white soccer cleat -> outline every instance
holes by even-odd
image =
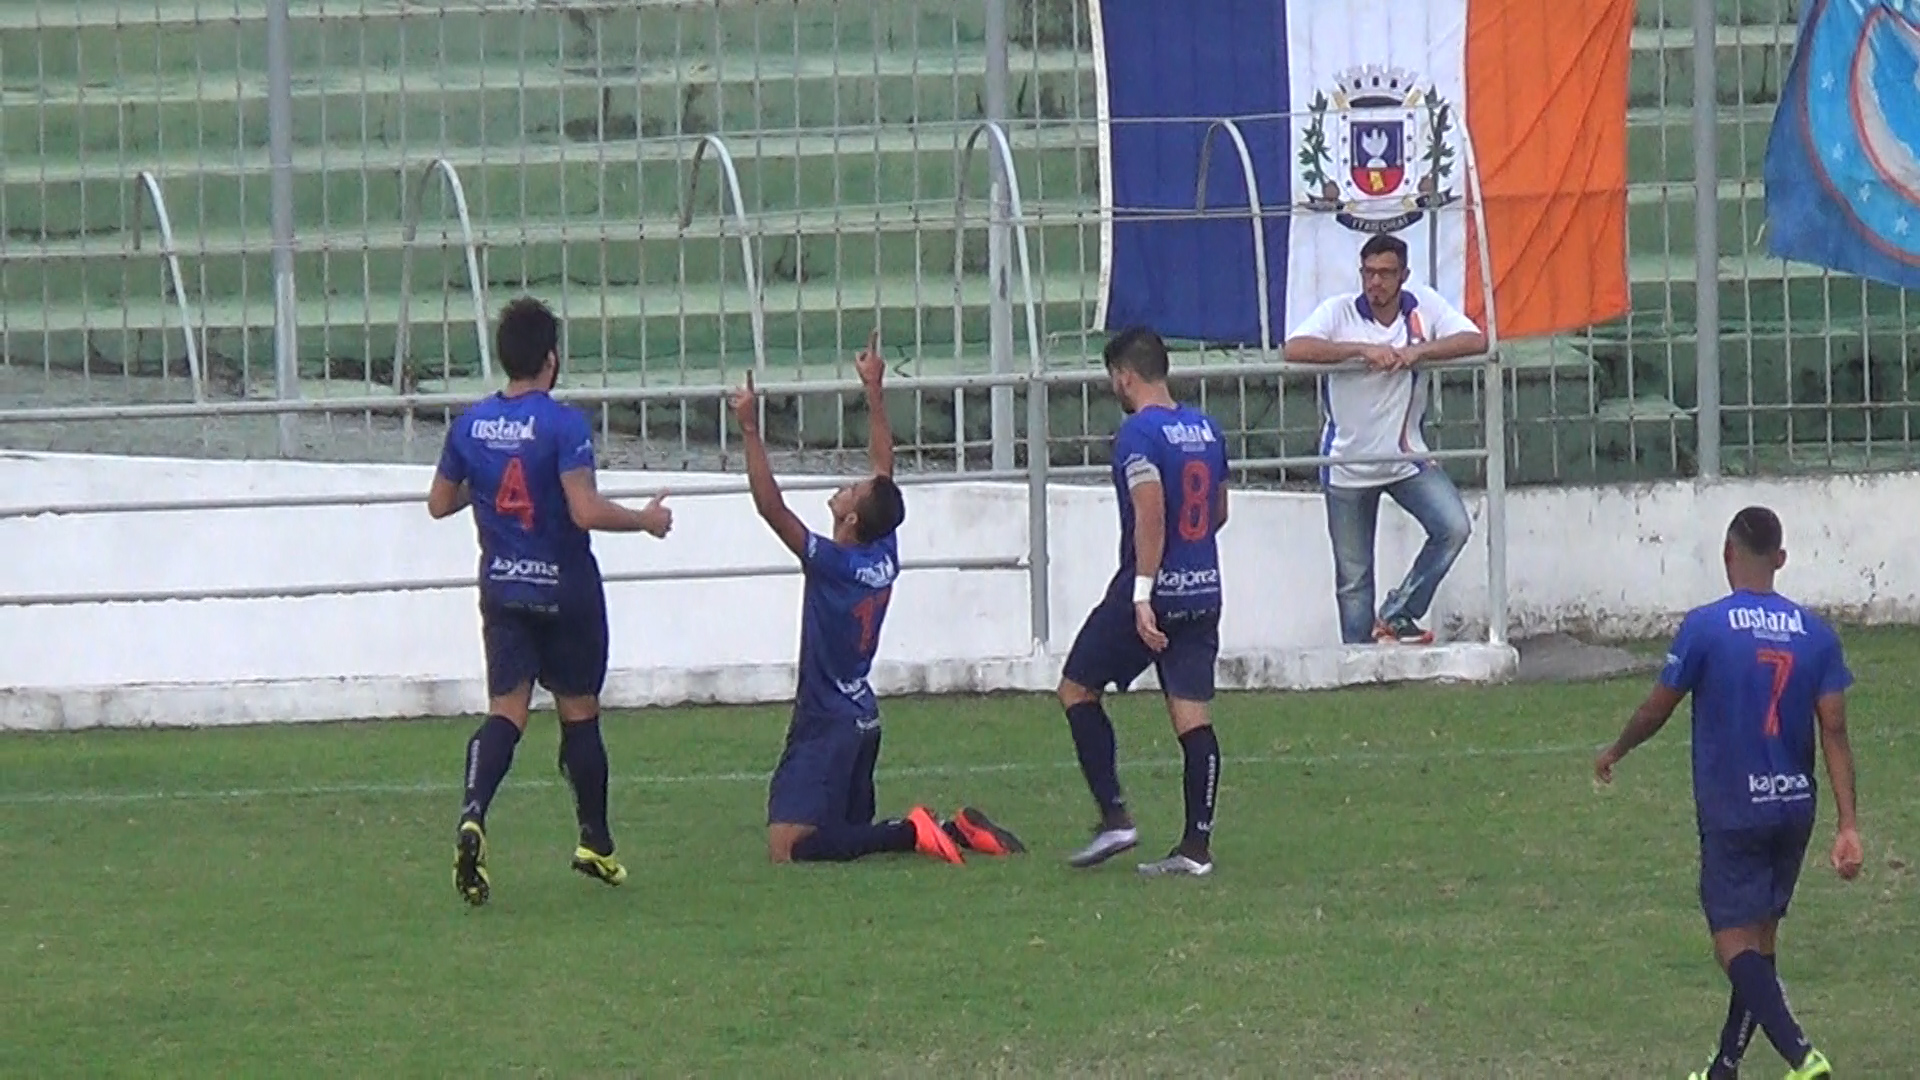
[[[1133,826],[1115,829],[1099,829],[1089,844],[1069,858],[1069,865],[1075,868],[1091,868],[1135,847],[1138,842],[1138,831]]]
[[[1208,875],[1214,867],[1211,861],[1202,862],[1194,859],[1176,850],[1161,860],[1139,864],[1138,871],[1144,876],[1189,876],[1198,877]]]

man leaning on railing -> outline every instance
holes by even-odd
[[[1408,285],[1408,250],[1403,240],[1384,234],[1371,237],[1361,249],[1361,292],[1326,299],[1285,341],[1285,360],[1311,364],[1364,363],[1365,369],[1330,371],[1323,378],[1321,399],[1325,422],[1320,452],[1335,461],[1321,470],[1336,571],[1336,597],[1343,643],[1360,645],[1371,641],[1428,644],[1434,636],[1421,626],[1440,583],[1469,539],[1471,524],[1460,494],[1443,469],[1420,456],[1428,452],[1421,429],[1431,375],[1419,367],[1424,362],[1462,358],[1486,352],[1488,338],[1463,313],[1431,289]],[[1375,538],[1380,496],[1384,492],[1420,523],[1428,537],[1404,579],[1375,612]]]

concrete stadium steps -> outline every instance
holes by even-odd
[[[1797,36],[1797,21],[1791,13],[1782,18],[1737,23],[1725,11],[1715,33],[1716,102],[1726,107],[1776,100]],[[1687,23],[1669,26],[1636,26],[1630,39],[1633,58],[1629,86],[1629,107],[1664,107],[1688,110],[1693,100],[1692,27]],[[1742,4],[1742,17],[1753,18],[1756,9],[1776,5]]]
[[[927,124],[984,118],[985,50],[957,51],[947,46],[917,53],[885,53],[865,63],[823,54],[601,64],[554,58],[513,65],[366,67],[355,61],[301,71],[293,78],[293,113],[297,142],[306,146],[392,146],[423,140],[462,146],[583,143],[723,132],[823,131],[875,125]],[[102,86],[94,80],[50,81],[11,75],[0,81],[0,154],[17,155],[92,153],[138,157],[200,146],[215,154],[266,148],[267,88],[264,72],[213,73],[171,68],[130,71]],[[1081,53],[1015,51],[1010,100],[1043,103],[1046,117],[1096,116],[1091,63]]]
[[[1727,327],[1776,327],[1811,333],[1830,324],[1839,332],[1865,327],[1884,313],[1893,314],[1911,308],[1903,303],[1901,290],[1881,284],[1831,275],[1816,267],[1768,258],[1758,252],[1721,256],[1718,293],[1721,321]],[[1691,329],[1698,320],[1694,256],[1689,252],[1675,255],[1634,255],[1628,261],[1636,335],[1657,332],[1664,337]]]
[[[509,68],[523,60],[559,59],[627,62],[707,57],[719,53],[786,55],[840,52],[861,63],[877,53],[932,49],[984,41],[984,7],[964,0],[808,0],[768,4],[752,0],[544,0],[536,5],[492,0],[292,0],[291,62],[299,69],[332,66],[391,68],[406,64],[488,64]],[[73,0],[63,4],[29,1],[0,6],[0,78],[35,71],[49,78],[96,77],[120,63],[127,70],[258,70],[265,40],[265,5],[254,0]]]
[[[700,214],[685,231],[671,215],[613,221],[506,216],[508,224],[479,224],[476,239],[486,281],[493,290],[553,282],[656,286],[742,280],[732,223],[715,214]],[[847,275],[920,274],[929,290],[940,291],[952,275],[954,243],[959,239],[967,272],[985,270],[985,232],[981,213],[969,213],[965,235],[955,236],[949,204],[927,204],[843,205],[753,216],[763,272],[770,282]],[[161,269],[149,234],[136,251],[131,232],[115,230],[50,241],[0,240],[0,299],[25,303],[102,302],[158,295]],[[1639,257],[1634,264],[1635,308],[1650,315],[1691,317],[1691,258],[1664,254],[1691,245],[1694,208],[1687,185],[1637,187],[1630,192],[1629,233]],[[355,232],[337,229],[324,234],[324,249],[303,236],[295,267],[301,281],[340,294],[378,293],[399,288],[404,232],[392,221]],[[191,296],[215,300],[264,288],[271,274],[268,231],[261,227],[188,230],[180,235],[182,263]],[[1047,275],[1094,265],[1098,257],[1097,210],[1091,203],[1041,201],[1028,206],[1030,256],[1041,288]],[[444,214],[425,214],[415,253],[415,282],[422,288],[467,288],[464,248]],[[1781,281],[1766,285],[1749,270],[1733,275],[1723,289],[1723,309],[1762,318],[1791,301],[1802,314],[1829,308],[1814,277],[1803,276],[1798,296],[1781,294]],[[1721,237],[1727,250],[1741,250],[1762,212],[1754,185],[1730,181],[1721,185]]]
[[[300,66],[293,80],[294,129],[301,145],[384,145],[422,137],[457,145],[593,141],[703,133],[819,129],[980,119],[984,114],[985,47],[934,44],[915,51],[885,51],[859,63],[830,51],[763,55],[711,53],[651,60],[625,56],[509,56],[510,63],[444,58],[431,51],[389,63],[353,54]],[[265,147],[267,87],[263,71],[141,63],[123,53],[112,58],[119,67],[62,78],[41,75],[38,64],[0,70],[0,153],[122,153],[134,156],[193,146],[224,152]],[[1635,159],[1691,146],[1687,131],[1676,144],[1669,119],[1686,128],[1691,89],[1690,33],[1642,29],[1635,33]],[[1095,114],[1093,57],[1084,51],[1014,49],[1009,97],[1023,117],[1092,118]],[[1793,34],[1786,27],[1725,27],[1723,76],[1738,81],[1722,91],[1723,104],[1772,100]],[[1723,132],[1724,153],[1738,154],[1747,120]],[[1764,115],[1757,136],[1764,145]]]
[[[523,144],[503,147],[309,148],[296,152],[294,186],[297,226],[309,236],[397,224],[425,168],[438,155],[456,166],[476,222],[502,222],[560,217],[583,221],[618,221],[679,212],[691,173],[694,140],[647,140],[571,146]],[[76,157],[0,163],[0,219],[10,240],[97,234],[130,227],[134,176],[142,168],[157,175],[179,231],[246,227],[267,230],[270,224],[269,165],[265,151],[203,159],[192,153],[142,159]],[[834,205],[952,200],[957,195],[965,126],[875,131],[858,135],[743,138],[730,143],[750,214],[828,208]],[[1016,174],[1028,200],[1092,199],[1098,174],[1092,122],[1053,125],[1012,135]],[[719,167],[710,160],[700,176],[699,214],[717,214],[722,192]],[[985,202],[989,167],[986,149],[978,148],[966,167],[969,191]]]
[[[1828,417],[1838,438],[1865,437],[1870,428],[1885,438],[1888,424],[1898,428],[1910,417],[1920,424],[1920,408],[1904,403],[1920,398],[1920,375],[1909,358],[1920,353],[1920,343],[1910,325],[1902,324],[1897,307],[1846,332],[1830,334],[1818,322],[1802,327],[1731,320],[1724,325],[1719,343],[1723,409],[1730,415],[1740,414],[1740,436],[1772,441],[1787,438],[1789,421],[1803,425]],[[1608,341],[1597,334],[1591,345],[1603,394],[1610,396],[1669,395],[1691,407],[1698,365],[1696,327],[1680,325],[1657,337],[1643,334],[1631,341]]]
[[[475,244],[484,281],[491,294],[526,288],[586,289],[606,285],[675,289],[682,283],[744,282],[736,226],[716,214],[699,216],[684,230],[672,216],[614,222],[536,219],[478,227]],[[950,302],[957,243],[965,275],[986,272],[987,236],[983,213],[969,214],[964,233],[956,232],[951,203],[873,206],[852,205],[754,217],[758,269],[767,281],[808,283],[880,275],[920,275],[929,306]],[[96,304],[161,295],[162,267],[151,232],[136,252],[129,233],[113,233],[39,243],[0,243],[4,259],[35,268],[30,273],[13,272],[0,260],[0,301],[45,304],[61,298]],[[323,250],[301,246],[294,259],[298,283],[339,295],[370,295],[399,290],[406,248],[401,226],[385,225],[358,233],[327,234]],[[196,303],[254,293],[270,287],[272,253],[266,231],[221,229],[183,235],[180,256],[189,294]],[[1042,204],[1027,208],[1037,222],[1026,229],[1036,292],[1049,287],[1048,273],[1077,270],[1084,259],[1097,260],[1097,217],[1078,204]],[[447,290],[470,291],[465,248],[457,228],[442,217],[424,221],[414,245],[413,284],[423,297]],[[861,296],[848,292],[845,303],[859,304]]]
[[[1691,182],[1695,174],[1693,163],[1694,145],[1691,116],[1685,107],[1632,109],[1628,113],[1627,142],[1630,183],[1667,182]],[[1760,180],[1765,148],[1773,117],[1773,106],[1722,106],[1716,118],[1716,155],[1718,177]]]
[[[619,371],[677,365],[683,356],[724,355],[752,360],[751,319],[743,288],[690,282],[670,290],[581,288],[572,292],[543,289],[570,323],[575,355],[605,353],[608,366]],[[776,346],[806,348],[862,341],[877,319],[889,340],[952,349],[954,342],[984,342],[988,336],[988,283],[983,275],[960,281],[960,318],[957,335],[951,286],[935,295],[911,278],[847,279],[770,283],[765,290],[767,339]],[[86,363],[158,374],[162,357],[177,358],[183,351],[174,304],[156,297],[101,305],[8,305],[0,311],[0,343],[9,362],[77,369]],[[321,296],[303,291],[298,299],[300,357],[313,370],[337,365],[356,374],[368,365],[388,365],[394,355],[400,305],[397,294]],[[409,317],[409,369],[434,374],[449,364],[459,373],[477,373],[478,348],[468,296],[441,290],[414,296]],[[273,299],[265,288],[248,297],[212,300],[191,310],[211,355],[243,361],[256,372],[272,353]],[[1094,282],[1055,274],[1039,311],[1041,334],[1077,334],[1091,323]],[[1024,341],[1023,321],[1016,318],[1016,341]],[[593,353],[581,353],[582,338],[592,343]]]

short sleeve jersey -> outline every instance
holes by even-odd
[[[1165,497],[1165,547],[1154,589],[1154,608],[1166,612],[1217,610],[1221,607],[1221,572],[1216,540],[1220,502],[1227,479],[1228,462],[1223,435],[1213,420],[1203,412],[1186,406],[1147,406],[1125,419],[1114,439],[1112,471],[1120,517],[1119,569],[1109,592],[1130,594],[1136,565],[1134,487],[1158,480]]]
[[[1755,828],[1813,816],[1816,804],[1816,702],[1823,696],[1845,690],[1853,681],[1836,634],[1817,616],[1778,594],[1741,591],[1690,612],[1676,635],[1659,678],[1663,686],[1692,696],[1692,766],[1697,818],[1702,831]]]
[[[563,595],[578,595],[579,589],[599,590],[601,582],[588,533],[572,523],[560,476],[578,469],[593,469],[595,461],[590,425],[584,415],[539,391],[511,396],[497,394],[476,404],[456,420],[448,432],[437,471],[449,481],[468,484],[480,548],[479,581],[483,600],[504,604],[557,605]]]
[[[1422,430],[1432,374],[1417,368],[1403,371],[1337,371],[1323,376],[1319,385],[1324,427],[1319,452],[1331,458],[1377,457],[1428,453]],[[1364,294],[1345,294],[1325,301],[1288,335],[1346,343],[1405,347],[1462,333],[1474,332],[1478,329],[1460,310],[1432,289],[1410,285],[1402,291],[1400,316],[1385,324],[1376,319]],[[1332,465],[1322,469],[1322,484],[1343,488],[1381,487],[1415,475],[1422,466],[1416,461]]]
[[[810,532],[802,560],[805,576],[796,709],[813,719],[865,728],[878,723],[878,704],[868,679],[899,566],[896,534],[890,534],[870,544],[845,545]]]

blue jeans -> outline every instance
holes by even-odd
[[[1418,474],[1382,487],[1354,488],[1326,487],[1325,497],[1336,572],[1336,594],[1343,644],[1361,644],[1373,641],[1376,622],[1402,615],[1418,620],[1426,615],[1441,582],[1468,541],[1472,528],[1463,500],[1444,470],[1428,464]],[[1384,491],[1423,527],[1428,536],[1402,583],[1388,595],[1376,616],[1374,571],[1375,539],[1380,497]]]

